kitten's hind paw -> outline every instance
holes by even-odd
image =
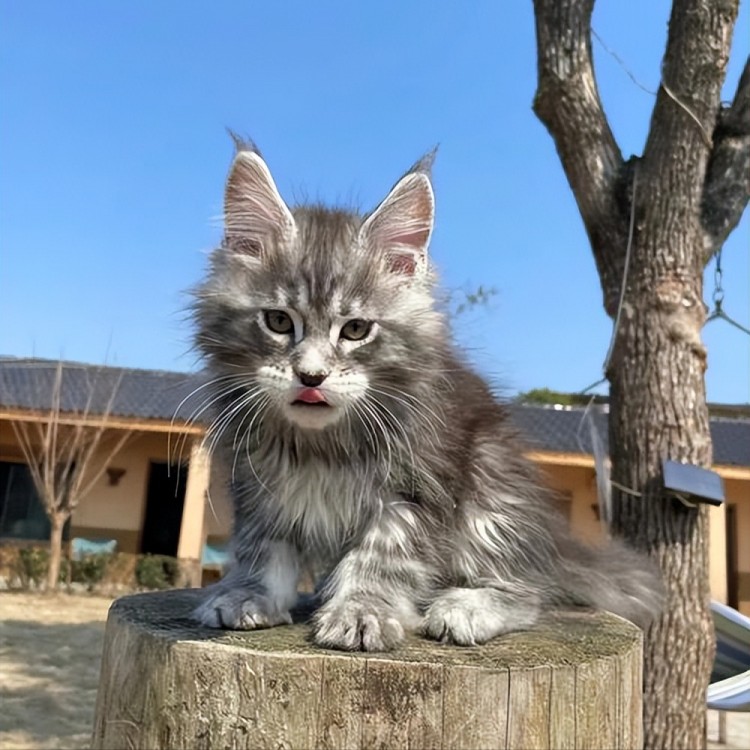
[[[387,612],[379,611],[377,606],[365,603],[349,602],[334,604],[329,602],[318,610],[314,617],[313,628],[313,636],[316,644],[323,647],[351,651],[388,651],[393,649],[403,641],[405,633],[402,624]]]
[[[538,604],[519,601],[500,590],[488,588],[454,588],[446,591],[436,598],[426,611],[423,629],[427,636],[439,641],[465,646],[482,644],[494,637],[507,632],[529,628],[536,620],[539,612]]]
[[[292,620],[289,611],[282,611],[272,605],[268,598],[243,588],[221,588],[215,591],[207,591],[207,598],[193,611],[193,618],[199,621],[202,625],[213,628],[221,628],[237,630],[251,630],[271,627],[282,624],[291,624]]]

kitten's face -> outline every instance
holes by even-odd
[[[213,256],[212,273],[200,291],[198,305],[199,345],[230,382],[237,382],[238,401],[247,412],[274,413],[302,430],[323,430],[346,419],[365,428],[365,432],[382,432],[398,404],[409,398],[408,385],[418,367],[419,350],[430,345],[432,336],[439,335],[440,317],[433,311],[432,280],[426,261],[426,249],[432,227],[433,194],[425,173],[408,173],[366,220],[347,212],[305,207],[290,211],[282,201],[264,162],[253,152],[239,152],[228,180],[225,210],[226,232],[224,245]]]
[[[266,362],[259,365],[255,374],[258,384],[287,419],[303,428],[321,429],[339,420],[347,411],[356,410],[368,391],[369,383],[366,352],[356,353],[359,348],[372,346],[380,330],[377,311],[364,304],[346,306],[347,314],[342,314],[342,306],[332,299],[324,310],[309,304],[309,291],[305,291],[282,307],[258,309],[257,325],[259,334],[266,338],[268,357]]]

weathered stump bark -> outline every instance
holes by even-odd
[[[436,644],[413,636],[399,651],[387,654],[347,654],[318,649],[307,640],[309,629],[303,624],[253,632],[216,631],[198,627],[187,618],[197,599],[195,589],[124,597],[113,604],[108,620],[93,739],[94,748],[304,748],[641,748],[641,633],[628,622],[608,614],[577,612],[552,614],[534,631],[507,635],[481,647],[463,648]]]

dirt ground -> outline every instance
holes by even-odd
[[[50,597],[41,594],[4,592],[0,593],[0,744],[0,750],[75,750],[89,747],[90,743],[106,617],[112,598],[62,594]],[[750,714],[727,714],[727,745],[710,742],[708,748],[750,748]],[[718,731],[718,716],[716,712],[708,712],[709,739],[715,739]]]
[[[111,598],[61,595],[50,596],[2,591],[0,595],[0,714],[0,750],[33,749],[40,750],[89,748],[90,742],[105,622]]]

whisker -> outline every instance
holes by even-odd
[[[220,413],[208,428],[206,435],[211,437],[211,442],[210,449],[212,453],[222,436],[233,420],[244,408],[254,400],[261,391],[258,386],[250,391],[244,392],[236,399],[228,404]]]
[[[199,406],[193,411],[187,423],[189,425],[194,424],[200,416],[212,407],[214,403],[228,396],[235,391],[246,388],[245,381],[223,388],[214,395],[213,398],[209,397],[203,400]],[[206,439],[210,433],[213,425],[209,424],[206,429],[203,441],[205,444]]]
[[[222,375],[208,381],[195,388],[181,400],[175,409],[172,417],[170,421],[170,428],[174,428],[178,413],[185,403],[186,403],[198,393],[204,389],[225,381],[237,379],[240,376],[232,375]],[[179,447],[179,454],[175,453],[174,456],[180,461],[187,439],[187,433],[183,433],[174,446],[176,452]],[[202,411],[197,412],[193,411],[189,417],[185,422],[185,427],[191,427],[195,422]],[[173,455],[172,451],[171,440],[172,433],[170,429],[167,442],[167,453],[171,461]]]
[[[386,478],[390,477],[393,461],[393,454],[389,432],[385,422],[373,407],[373,404],[368,400],[364,400],[360,403],[362,407],[380,428],[384,439],[384,443],[387,451],[387,459],[388,461],[385,473]]]
[[[270,401],[270,396],[264,394],[260,403],[256,408],[255,413],[243,435],[243,440],[245,443],[245,454],[250,468],[257,481],[272,497],[274,493],[259,476],[253,463],[250,451],[250,438],[252,434],[252,429],[255,421],[260,415],[260,420],[258,427],[262,424],[265,408]],[[232,470],[233,474],[235,469],[238,452],[236,452]]]

